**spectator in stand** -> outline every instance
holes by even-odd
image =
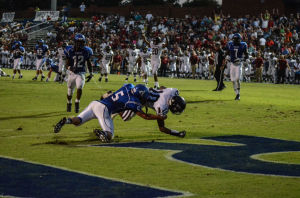
[[[263,64],[264,62],[260,52],[257,53],[257,58],[255,60],[255,70],[256,82],[262,82],[262,78]]]
[[[166,77],[166,73],[168,68],[169,68],[169,59],[167,54],[166,52],[164,53],[163,54],[161,58],[161,66],[160,71],[161,69],[160,73],[161,71],[161,76]]]
[[[192,54],[192,56],[190,58],[191,67],[192,71],[192,78],[194,79],[197,77],[195,76],[196,72],[197,66],[199,62],[199,59],[197,54],[193,49]]]
[[[287,61],[283,55],[281,55],[279,60],[278,61],[278,78],[277,82],[279,83],[283,83],[281,84],[285,83],[286,77],[286,70],[289,69],[290,71],[290,68]]]
[[[119,75],[120,75],[120,69],[122,60],[122,56],[120,54],[119,50],[117,50],[116,53],[113,58],[113,65],[112,63],[113,67],[113,72],[114,72]]]

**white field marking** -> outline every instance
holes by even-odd
[[[270,160],[266,160],[261,158],[262,155],[270,155],[281,154],[290,153],[299,152],[300,154],[300,151],[298,150],[296,151],[291,151],[275,152],[263,153],[252,155],[249,157],[256,160],[264,161],[265,162],[269,162],[281,164],[299,165],[300,165],[300,161],[299,163],[289,163],[281,161]]]
[[[211,167],[203,165],[201,165],[177,159],[173,157],[174,154],[182,152],[184,150],[176,150],[160,149],[146,148],[128,147],[117,147],[119,148],[123,148],[138,149],[145,149],[154,150],[167,151],[167,154],[163,155],[169,160],[191,165],[196,167],[200,167],[210,169],[217,170],[225,172],[239,173],[244,174],[250,175],[269,176],[275,177],[292,178],[300,178],[300,176],[291,176],[275,175],[271,174],[253,173],[238,171],[236,171],[224,169]],[[112,146],[107,145],[103,145],[103,147],[108,147],[117,148]],[[96,148],[96,145],[88,145],[91,146],[95,146]],[[127,144],[125,143],[118,143],[121,144]],[[271,137],[270,139],[272,139]],[[214,144],[213,146],[215,146]],[[261,154],[263,154],[262,152]],[[260,160],[259,158],[258,160]]]
[[[26,162],[32,164],[45,166],[53,168],[60,169],[65,171],[77,173],[86,175],[103,179],[120,182],[146,187],[154,188],[160,190],[170,191],[171,192],[182,193],[182,195],[168,196],[163,198],[168,198],[185,197],[192,196],[195,194],[189,193],[191,192],[183,191],[173,190],[165,188],[159,187],[153,185],[137,183],[138,182],[132,182],[125,180],[116,178],[112,178],[104,176],[92,174],[93,173],[88,173],[83,171],[79,171],[58,166],[45,164],[40,163],[28,160],[24,160],[23,158],[12,158],[14,157],[0,155],[0,157],[4,158],[9,159]]]

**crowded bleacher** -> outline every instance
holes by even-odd
[[[51,22],[54,26],[54,30],[48,32],[45,41],[49,46],[51,52],[49,57],[53,59],[56,54],[58,44],[62,42],[71,45],[76,33],[81,33],[87,37],[87,45],[94,50],[93,65],[99,67],[99,56],[106,46],[111,46],[114,53],[119,59],[119,66],[113,67],[114,61],[111,65],[110,73],[126,73],[127,56],[126,51],[133,43],[137,49],[142,49],[145,45],[143,34],[150,40],[159,36],[167,44],[162,55],[162,65],[160,75],[165,76],[181,78],[213,79],[215,59],[214,55],[216,42],[219,42],[224,49],[235,33],[240,33],[243,41],[247,43],[248,47],[249,57],[243,61],[243,67],[242,80],[252,82],[293,83],[300,84],[300,44],[299,40],[300,22],[300,14],[280,15],[277,9],[273,9],[255,16],[246,15],[239,18],[232,17],[221,12],[214,13],[210,16],[198,17],[188,15],[184,18],[174,18],[155,16],[150,13],[143,15],[137,12],[132,12],[130,17],[115,15],[96,15],[89,19],[76,20],[61,18],[57,21]],[[2,23],[0,30],[1,38],[1,46],[0,53],[1,67],[11,68],[11,56],[10,49],[13,42],[17,40],[21,40],[26,51],[21,68],[28,69],[33,68],[35,57],[33,48],[27,47],[28,34],[19,30],[24,29],[35,23],[28,22],[18,22]],[[195,74],[192,73],[190,59],[193,55],[197,55]],[[172,73],[169,69],[175,60],[176,66],[176,72]],[[224,69],[225,80],[229,78],[229,69]],[[283,78],[279,79],[279,70],[284,70],[285,74]],[[286,60],[287,66],[280,63]],[[259,64],[261,58],[263,62]]]

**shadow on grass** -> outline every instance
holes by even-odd
[[[234,101],[229,99],[227,100],[208,100],[194,101],[187,101],[188,104],[199,103],[216,103],[230,101]]]
[[[45,118],[57,116],[62,115],[64,115],[65,112],[63,111],[59,111],[61,112],[54,112],[42,113],[30,115],[26,115],[12,116],[4,117],[0,117],[0,121],[3,120],[7,120],[20,119],[35,118]]]

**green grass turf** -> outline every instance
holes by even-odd
[[[77,171],[149,185],[171,189],[191,192],[195,197],[218,198],[265,198],[269,197],[276,198],[296,198],[300,197],[300,178],[293,178],[237,173],[180,163],[166,159],[167,151],[137,149],[81,147],[77,145],[87,145],[99,143],[91,130],[99,127],[97,120],[93,120],[79,127],[65,126],[59,134],[53,134],[53,125],[64,116],[73,116],[77,114],[66,112],[66,84],[50,83],[30,80],[34,75],[34,71],[23,71],[24,79],[0,78],[0,155],[62,167]],[[216,87],[215,81],[193,80],[160,78],[160,85],[177,88],[188,103],[185,112],[178,116],[169,114],[166,122],[166,126],[173,129],[187,131],[187,136],[183,139],[176,138],[159,132],[156,121],[145,121],[137,116],[129,122],[124,122],[118,117],[114,120],[115,128],[115,142],[157,141],[202,144],[229,145],[199,138],[228,135],[245,135],[276,138],[286,140],[300,141],[300,86],[294,85],[283,85],[248,83],[241,83],[241,101],[234,101],[234,93],[230,82],[226,82],[227,88],[221,92],[210,91]],[[81,110],[92,101],[99,98],[105,91],[119,89],[124,83],[124,76],[109,75],[109,83],[103,83],[96,82],[98,76],[84,87],[81,103]],[[267,161],[275,161],[286,163],[300,164],[300,151],[286,154],[265,154],[257,157]],[[12,70],[4,70],[11,75]],[[149,85],[153,85],[152,78]]]

